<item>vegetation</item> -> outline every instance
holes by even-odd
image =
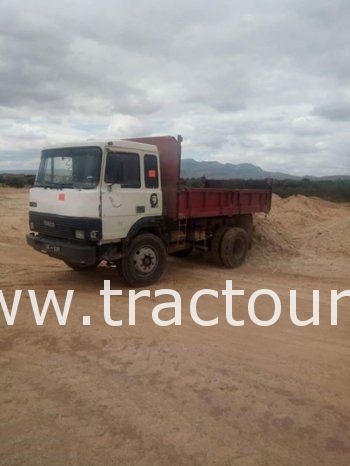
[[[0,174],[0,186],[8,186],[12,187],[21,188],[28,186],[30,187],[34,185],[35,177],[35,175],[17,174],[8,174],[4,173],[6,174]]]
[[[346,202],[350,202],[350,180],[311,180],[306,178],[301,180],[282,180],[273,182],[273,192],[274,192],[282,197],[287,197],[296,194],[301,194],[307,196],[316,196],[331,201]]]

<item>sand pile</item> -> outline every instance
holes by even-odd
[[[283,199],[273,194],[271,213],[267,216],[261,214],[255,215],[254,247],[264,255],[283,254],[292,256],[299,255],[325,255],[329,254],[350,256],[350,210],[348,205],[329,202],[318,198],[310,198],[299,195]]]
[[[15,245],[19,243],[19,241],[24,243],[24,237],[29,228],[28,222],[29,194],[28,190],[13,188],[1,188],[0,193],[0,209],[1,213],[0,226],[0,242],[3,244]]]

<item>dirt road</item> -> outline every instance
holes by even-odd
[[[170,259],[166,272],[160,283],[150,288],[173,288],[182,295],[182,327],[157,328],[150,317],[157,299],[141,299],[137,306],[136,326],[108,327],[103,320],[103,303],[99,292],[105,279],[111,279],[113,288],[124,288],[126,296],[113,298],[112,307],[115,318],[127,319],[127,290],[113,271],[101,266],[97,273],[80,274],[69,270],[64,264],[33,251],[23,242],[27,226],[28,193],[24,190],[0,189],[0,288],[11,303],[15,289],[22,289],[23,293],[15,325],[9,328],[0,314],[0,464],[9,465],[98,465],[132,464],[143,465],[348,465],[350,460],[350,346],[349,342],[350,304],[347,298],[340,301],[338,327],[330,327],[330,289],[350,289],[350,207],[297,196],[286,200],[275,198],[272,216],[257,218],[254,246],[245,265],[232,272],[209,264],[200,255],[185,259]],[[224,289],[226,279],[232,279],[236,288],[244,289],[246,294],[237,305],[237,318],[246,318],[245,327],[230,327],[225,320],[224,299],[204,299],[199,306],[201,316],[208,319],[219,315],[219,326],[206,328],[195,325],[188,314],[189,301],[195,291],[201,288]],[[42,328],[35,325],[26,289],[35,289],[40,303],[52,287],[62,299],[68,289],[76,290],[67,327],[60,327],[52,312]],[[247,297],[258,288],[270,288],[278,293],[282,301],[282,317],[274,327],[258,327],[249,321],[247,313]],[[313,289],[320,289],[321,307],[320,327],[296,327],[290,322],[288,300],[289,289],[297,289],[299,318],[310,317]],[[259,305],[259,318],[271,316],[271,301],[262,299]],[[91,315],[91,327],[82,327],[82,315]]]

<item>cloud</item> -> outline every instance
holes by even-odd
[[[184,134],[184,156],[200,159],[255,163],[266,169],[287,171],[298,174],[350,173],[348,137],[350,116],[349,93],[350,64],[347,56],[348,26],[350,19],[350,4],[344,0],[300,0],[292,1],[216,0],[141,1],[103,0],[62,0],[58,2],[2,0],[0,9],[0,168],[35,165],[42,145],[80,139],[104,139],[152,134]]]
[[[315,107],[314,113],[331,121],[350,121],[350,103],[344,102],[331,103]]]

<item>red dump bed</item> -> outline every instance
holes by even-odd
[[[192,218],[222,216],[230,216],[238,214],[254,213],[259,212],[269,212],[271,205],[271,191],[262,189],[240,189],[234,190],[226,189],[206,188],[200,189],[188,189],[179,191],[177,196],[178,212],[178,218]]]
[[[132,139],[130,140],[156,145],[159,151],[164,210],[164,214],[173,220],[188,218],[198,218],[220,216],[229,216],[240,214],[263,212],[268,213],[271,207],[271,189],[229,189],[209,188],[179,189],[180,168],[181,158],[181,137],[176,138],[168,136],[160,137],[148,137]]]

